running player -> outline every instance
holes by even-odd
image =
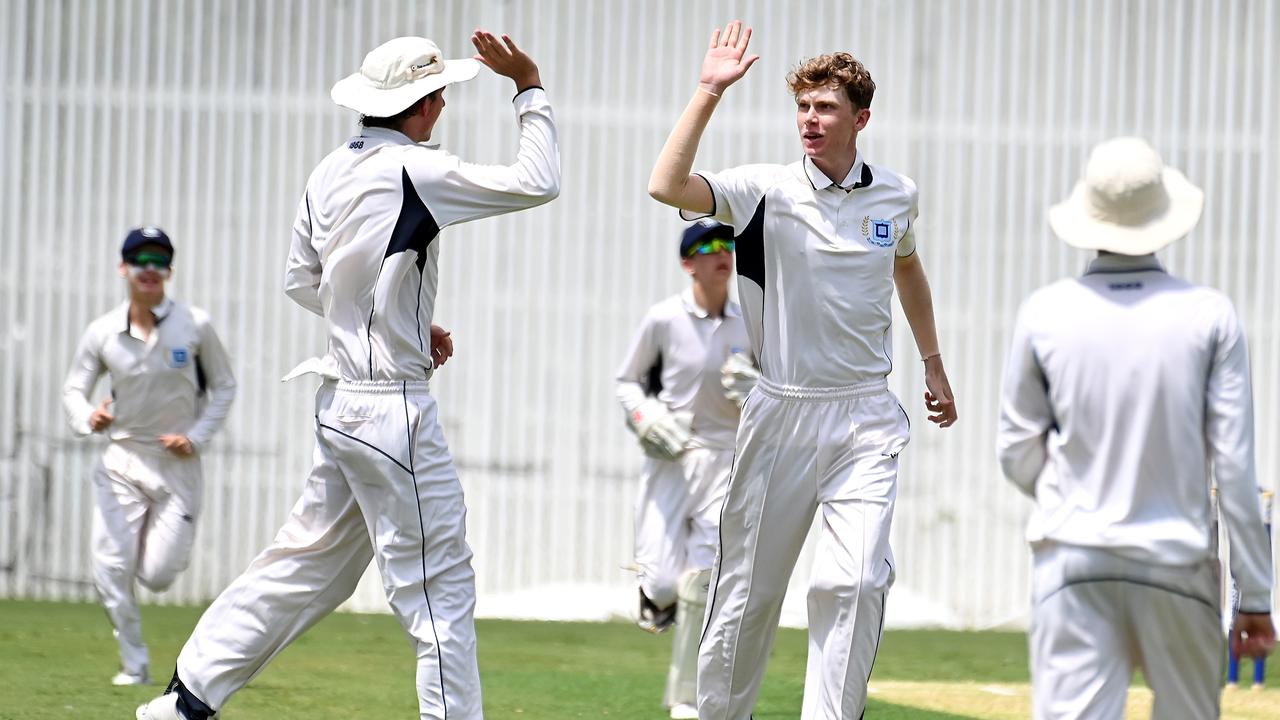
[[[205,312],[167,297],[164,287],[172,272],[173,246],[167,234],[155,226],[130,230],[121,249],[120,275],[127,281],[129,300],[91,323],[81,340],[63,388],[64,406],[73,430],[79,434],[104,433],[111,439],[94,474],[95,506],[92,524],[94,586],[112,624],[120,650],[121,670],[111,681],[116,685],[149,684],[149,654],[141,632],[141,615],[134,593],[134,581],[155,592],[164,591],[188,565],[201,504],[202,482],[200,455],[224,421],[235,396],[235,383],[229,359]],[[110,379],[110,394],[95,407],[89,400],[95,385],[104,372]]]
[[[697,648],[716,548],[719,515],[731,467],[741,400],[749,390],[754,370],[746,356],[748,341],[739,306],[729,298],[729,284],[733,271],[733,229],[706,219],[690,226],[683,234],[680,245],[681,266],[692,278],[691,287],[653,306],[646,315],[617,374],[617,396],[646,455],[635,511],[635,559],[640,587],[640,626],[651,632],[662,632],[675,623],[676,633],[664,700],[672,718],[695,718]]]
[[[368,53],[360,71],[336,83],[331,94],[336,103],[360,113],[362,129],[325,158],[313,172],[299,205],[286,276],[286,291],[296,302],[327,319],[330,352],[340,379],[323,384],[317,395],[315,464],[300,500],[274,541],[208,608],[180,655],[169,693],[139,708],[137,718],[202,720],[214,714],[285,646],[350,596],[371,557],[376,559],[389,604],[416,646],[420,717],[459,720],[483,717],[473,618],[475,591],[470,549],[465,539],[463,494],[427,384],[433,370],[431,322],[436,291],[442,227],[540,205],[558,195],[560,175],[555,125],[536,64],[508,38],[475,32],[476,59],[445,59],[433,41],[416,37],[397,37]],[[520,125],[520,149],[511,166],[472,165],[426,144],[444,107],[444,87],[476,76],[477,60],[516,83],[515,109]]]
[[[893,366],[890,346],[891,300],[895,287],[924,363],[928,419],[946,428],[956,422],[956,410],[938,346],[929,286],[916,245],[917,191],[911,179],[862,159],[855,141],[868,122],[875,85],[863,65],[844,52],[807,59],[788,76],[804,158],[788,165],[746,165],[715,173],[690,173],[701,136],[723,93],[759,58],[745,55],[751,32],[736,21],[713,33],[695,92],[663,148],[650,177],[649,192],[655,199],[693,214],[710,215],[735,228],[740,302],[761,378],[744,407],[737,440],[737,458],[721,517],[721,540],[698,671],[698,715],[705,720],[741,720],[751,715],[774,635],[787,582],[816,511],[822,518],[808,600],[810,643],[803,718],[858,718],[865,705],[866,687],[880,639],[887,592],[894,575],[889,536],[900,452],[908,441],[909,423],[885,379]]]

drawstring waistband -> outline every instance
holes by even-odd
[[[336,385],[336,389],[341,392],[368,394],[424,394],[429,392],[429,382],[425,380],[402,381],[384,380],[339,380]]]
[[[830,401],[872,396],[889,390],[887,379],[882,378],[853,385],[838,387],[807,387],[775,384],[761,376],[756,386],[764,395],[780,399],[807,401]]]

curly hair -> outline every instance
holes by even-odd
[[[838,87],[843,88],[856,109],[865,109],[870,107],[876,87],[869,73],[862,63],[846,52],[836,52],[807,59],[800,63],[787,77],[788,86],[793,95],[816,88]]]

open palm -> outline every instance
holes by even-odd
[[[704,58],[699,81],[701,86],[714,93],[718,94],[743,76],[754,62],[759,59],[758,55],[745,56],[751,35],[751,29],[742,27],[741,21],[733,21],[721,31],[718,27],[712,34],[709,48]]]

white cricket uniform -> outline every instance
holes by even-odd
[[[894,574],[888,534],[896,494],[897,456],[909,439],[909,420],[886,384],[892,365],[890,334],[894,260],[915,252],[916,187],[910,179],[858,159],[843,182],[835,184],[807,159],[788,165],[750,165],[703,175],[714,193],[714,218],[735,228],[739,301],[762,377],[744,406],[738,434],[736,464],[720,518],[721,542],[699,662],[699,715],[706,720],[742,720],[750,715],[758,693],[789,578],[816,511],[824,516],[808,596],[810,643],[803,718],[856,718],[861,714],[882,628],[885,599]]]
[[[90,435],[89,419],[97,406],[88,399],[102,374],[110,376],[113,422],[105,432],[111,440],[93,477],[96,501],[92,527],[94,585],[116,632],[124,673],[145,676],[150,659],[141,632],[141,617],[134,593],[134,579],[152,591],[166,590],[188,564],[201,502],[202,479],[199,455],[223,422],[235,395],[235,382],[227,355],[204,311],[167,298],[152,310],[157,325],[147,338],[131,325],[128,301],[92,322],[82,337],[63,387],[64,407],[72,429],[79,435]],[[164,450],[157,437],[168,434],[186,435],[197,452],[185,458]]]
[[[465,539],[465,500],[426,382],[432,371],[429,334],[438,281],[439,232],[450,225],[528,208],[550,201],[559,193],[560,165],[552,109],[542,88],[530,88],[513,99],[521,130],[518,157],[511,166],[476,165],[387,129],[367,128],[332,152],[313,171],[298,210],[286,272],[286,292],[302,306],[326,317],[330,352],[340,379],[323,385],[317,393],[315,461],[301,497],[275,539],[206,611],[178,659],[178,677],[197,698],[216,710],[290,642],[349,597],[372,556],[377,561],[390,606],[415,644],[421,718],[482,718],[473,616],[475,597],[471,552]]]
[[[1140,666],[1155,694],[1154,718],[1217,718],[1224,646],[1210,504],[1210,478],[1216,481],[1231,548],[1231,571],[1238,584],[1243,612],[1270,612],[1272,579],[1269,543],[1257,502],[1251,391],[1245,335],[1226,296],[1167,274],[1153,256],[1104,255],[1092,262],[1083,277],[1064,280],[1032,293],[1020,310],[1005,373],[998,438],[998,456],[1006,476],[1036,503],[1027,534],[1034,554],[1034,604],[1030,642],[1036,718],[1121,718],[1132,668]]]
[[[678,580],[685,571],[712,568],[716,551],[718,518],[732,463],[740,409],[725,393],[720,371],[730,353],[747,352],[749,343],[738,304],[728,300],[722,317],[712,316],[697,304],[690,288],[649,308],[617,373],[617,397],[629,415],[651,394],[673,411],[692,414],[692,438],[685,453],[675,461],[646,457],[635,509],[635,561],[642,590],[659,608],[675,604]]]

